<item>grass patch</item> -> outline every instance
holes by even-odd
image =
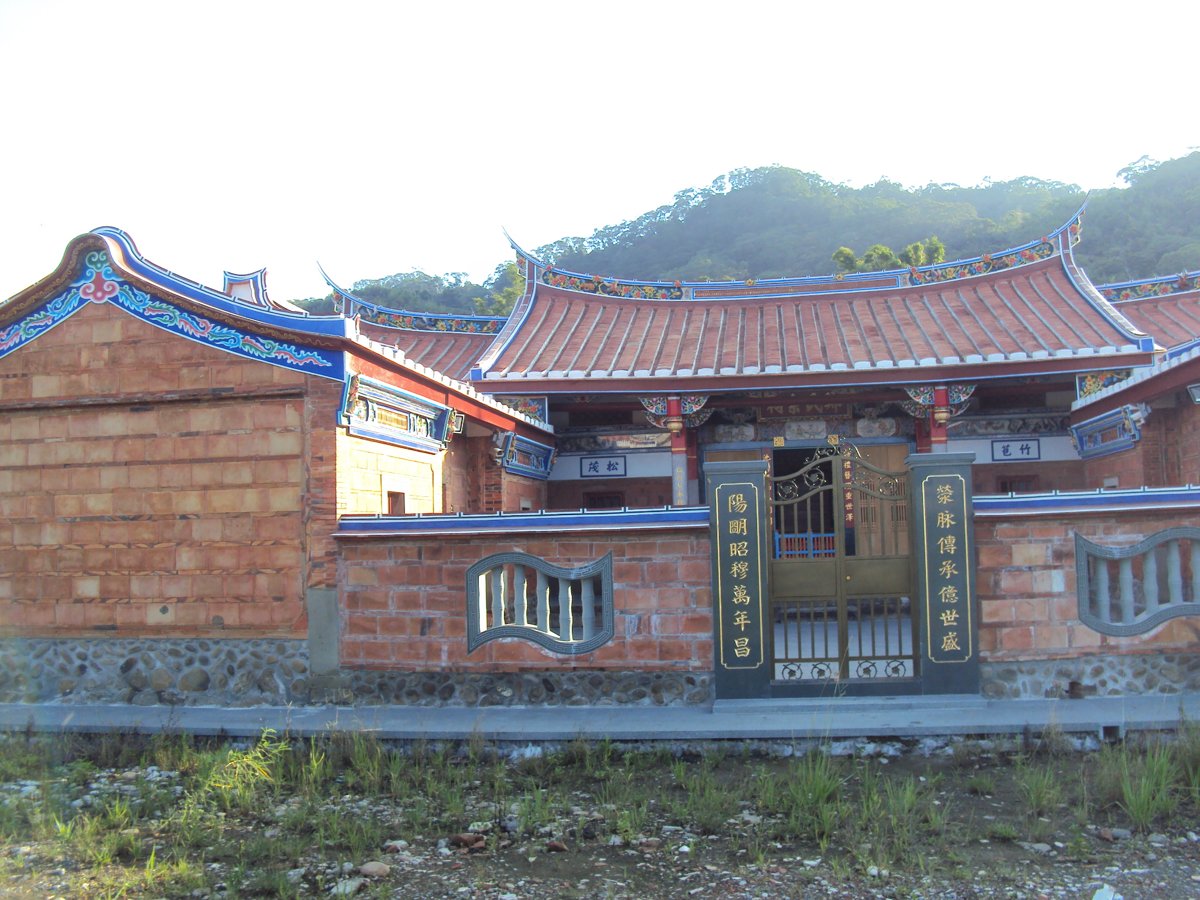
[[[627,849],[658,846],[667,854],[685,842],[719,868],[814,856],[851,875],[873,868],[924,875],[931,868],[972,871],[968,847],[1033,839],[1059,842],[1079,861],[1105,851],[1084,827],[1093,819],[1143,830],[1189,824],[1200,810],[1200,729],[1188,724],[1172,742],[1110,746],[1093,755],[1045,750],[1005,758],[968,744],[938,764],[911,758],[887,764],[835,758],[819,750],[786,759],[715,749],[681,756],[665,747],[629,750],[610,742],[572,741],[561,749],[511,759],[476,736],[462,744],[391,745],[367,733],[293,740],[268,732],[251,742],[200,741],[178,734],[58,742],[22,735],[0,739],[0,857],[11,861],[16,848],[28,845],[67,873],[71,894],[93,896],[182,896],[197,891],[239,896],[295,896],[329,892],[346,863],[380,858],[385,842],[403,839],[419,854],[437,861],[437,842],[474,828],[486,832],[486,858],[452,848],[452,859],[468,858],[494,881],[490,860],[512,857],[514,867],[545,858],[548,841],[566,842],[575,854],[590,852],[622,864]],[[606,850],[615,837],[625,850]],[[383,882],[370,891],[391,895]]]

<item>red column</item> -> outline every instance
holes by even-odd
[[[672,470],[672,506],[687,506],[687,488],[688,468],[687,437],[685,433],[682,412],[682,399],[677,396],[667,397],[667,415],[665,424],[671,436]]]
[[[945,452],[947,448],[947,426],[950,416],[950,410],[948,396],[948,387],[944,385],[939,385],[934,388],[934,403],[930,416],[930,452]]]

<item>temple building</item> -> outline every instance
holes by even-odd
[[[326,700],[428,704],[703,703],[724,699],[857,693],[1040,696],[1194,689],[1200,686],[1200,655],[1190,622],[1200,591],[1200,479],[1196,434],[1200,396],[1200,274],[1094,286],[1073,259],[1079,216],[1044,238],[978,259],[887,272],[736,282],[647,282],[564,271],[514,246],[527,288],[510,317],[448,316],[381,308],[330,282],[339,314],[322,318],[268,297],[264,272],[226,276],[222,290],[201,286],[143,259],[126,233],[103,227],[73,240],[56,272],[0,305],[0,630],[0,697],[32,700],[251,703]]]

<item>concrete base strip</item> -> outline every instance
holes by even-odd
[[[1186,721],[1200,722],[1200,694],[1183,694],[1052,700],[989,700],[973,696],[873,698],[842,698],[831,700],[718,701],[713,707],[635,708],[605,707],[539,708],[530,707],[436,708],[361,706],[286,707],[264,706],[247,708],[96,705],[0,704],[0,730],[50,733],[147,732],[175,730],[198,734],[256,735],[266,728],[306,737],[332,731],[369,731],[382,738],[404,740],[453,740],[477,736],[494,741],[564,741],[576,738],[626,740],[806,739],[862,737],[910,737],[964,735],[1013,735],[1050,728],[1114,738],[1130,731],[1174,729]]]

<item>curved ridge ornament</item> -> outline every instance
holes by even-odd
[[[928,269],[909,268],[908,285],[924,285],[974,276],[1010,269],[1047,259],[1056,254],[1056,248],[1049,238],[1044,238],[1039,242],[998,255],[985,254],[978,259],[959,264],[942,265]],[[1070,225],[1072,245],[1078,240],[1078,218]]]
[[[114,270],[106,252],[96,250],[85,253],[81,274],[67,289],[25,317],[0,331],[0,356],[5,355],[41,335],[79,310],[87,302],[111,302],[138,318],[186,338],[237,354],[294,369],[341,379],[340,354],[311,350],[211,320],[202,315],[184,310],[165,300],[153,296],[122,280]]]
[[[541,281],[548,286],[612,297],[634,299],[671,300],[681,300],[684,294],[680,281],[670,286],[659,284],[647,284],[588,276],[557,272],[547,267],[541,274]]]

